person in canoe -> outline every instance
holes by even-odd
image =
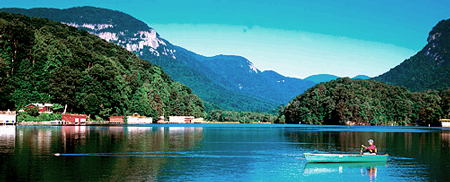
[[[377,149],[375,145],[374,146],[374,142],[371,138],[369,141],[368,139],[369,146],[367,147],[363,145],[362,146],[361,150],[360,155],[364,154],[367,155],[367,154],[376,155],[377,151]]]

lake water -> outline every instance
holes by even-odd
[[[446,128],[408,127],[317,126],[303,125],[243,124],[161,124],[159,125],[125,126],[97,127],[83,126],[0,126],[0,181],[294,181],[339,181],[343,180],[354,181],[450,181],[450,130]],[[303,153],[359,153],[361,144],[367,145],[367,139],[374,138],[380,153],[389,153],[388,161],[384,163],[338,164],[312,164],[306,162]],[[61,153],[56,157],[54,153]]]

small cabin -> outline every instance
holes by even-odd
[[[0,111],[0,124],[15,124],[17,120],[17,118],[16,111],[12,111],[9,110],[5,111]]]
[[[204,118],[194,118],[196,119],[192,119],[191,122],[192,123],[203,123],[204,122]]]
[[[122,116],[110,116],[109,119],[109,124],[117,125],[124,124],[125,124],[124,121],[124,117]]]

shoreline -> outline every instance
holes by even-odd
[[[19,122],[8,124],[6,125],[14,125],[19,126],[17,125],[26,126],[109,126],[130,125],[135,125],[156,124],[160,125],[171,124],[275,124],[277,123],[257,122],[246,123],[234,122],[216,122],[218,121],[212,122],[197,122],[193,123],[173,122],[168,122],[148,123],[134,123],[130,124],[124,123],[116,123],[102,122],[98,122],[92,121],[80,124],[71,123],[60,121],[37,121],[39,122],[33,121],[21,121],[23,122]]]
[[[147,123],[111,123],[107,121],[105,122],[100,122],[90,121],[83,123],[79,124],[71,123],[60,121],[54,120],[56,121],[38,121],[40,122],[32,121],[25,121],[13,123],[4,124],[0,124],[0,126],[20,126],[18,125],[25,126],[131,126],[148,125],[152,124],[157,125],[164,125],[177,124],[181,125],[186,124],[186,125],[191,124],[191,125],[202,124],[252,124],[273,125],[284,125],[286,124],[291,125],[288,123],[280,123],[258,122],[243,123],[239,122],[228,122],[208,121],[191,123],[177,122],[169,122]],[[370,126],[368,125],[323,125],[301,124],[295,124],[293,125],[323,126],[321,127],[328,126],[340,126],[353,127],[351,126],[359,127]],[[442,126],[430,126],[408,125],[404,125],[407,127],[444,127]],[[401,125],[375,125],[382,127],[397,127]],[[447,126],[443,128],[448,128]]]

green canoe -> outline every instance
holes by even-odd
[[[316,163],[341,163],[346,162],[350,163],[369,162],[386,162],[387,160],[388,154],[382,155],[369,155],[349,154],[318,154],[304,153],[305,158],[307,162]]]

